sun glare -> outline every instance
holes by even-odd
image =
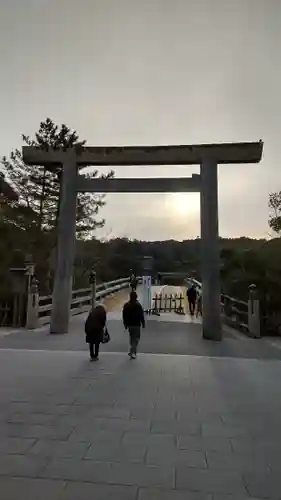
[[[200,202],[199,198],[199,194],[195,193],[172,193],[168,198],[167,203],[168,209],[171,210],[174,215],[178,216],[182,216],[186,217],[189,213],[196,214],[199,210],[199,206]]]

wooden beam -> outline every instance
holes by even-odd
[[[122,166],[145,165],[149,166],[154,165],[187,165],[200,164],[207,158],[219,164],[244,163],[257,163],[261,160],[263,148],[263,141],[258,142],[242,143],[232,143],[189,145],[155,146],[138,146],[86,147],[76,151],[77,163],[82,166],[92,165],[97,166]],[[66,159],[67,152],[60,150],[51,150],[45,151],[35,147],[23,146],[23,158],[26,164],[41,165],[63,163]]]
[[[89,179],[81,175],[77,179],[77,192],[84,192],[107,193],[159,193],[164,192],[168,193],[175,192],[200,192],[200,175],[193,175],[192,177],[182,178],[117,178],[107,179],[101,178],[93,179]]]

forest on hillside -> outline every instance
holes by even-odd
[[[20,150],[13,150],[9,156],[2,158],[0,172],[0,293],[2,297],[10,286],[10,268],[24,266],[26,259],[32,259],[36,266],[36,276],[39,281],[40,294],[49,294],[52,290],[56,258],[57,225],[60,211],[60,195],[61,165],[41,166],[30,166],[25,164]],[[102,216],[102,209],[106,202],[104,195],[87,194],[82,193],[78,194],[77,214],[76,255],[75,259],[73,288],[78,288],[88,286],[89,273],[93,267],[96,271],[98,281],[106,281],[128,275],[131,268],[137,274],[141,274],[143,256],[153,256],[154,274],[167,271],[182,272],[200,279],[200,239],[187,240],[181,242],[172,240],[149,242],[119,238],[102,241],[95,238],[95,229],[104,226],[105,222]],[[223,292],[243,300],[247,300],[249,284],[255,283],[268,310],[277,312],[281,312],[281,264],[280,259],[281,241],[279,237],[281,229],[281,192],[269,194],[269,227],[275,236],[268,240],[256,240],[245,237],[230,239],[221,239],[221,272]],[[41,123],[33,138],[22,134],[23,145],[31,145],[42,149],[78,147],[82,149],[86,141],[80,139],[77,133],[65,125],[57,125],[48,117]],[[88,176],[92,178],[99,176],[98,171],[92,171]],[[114,176],[114,172],[109,172],[108,177]]]

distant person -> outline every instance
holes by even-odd
[[[191,316],[194,316],[195,310],[196,305],[197,293],[195,285],[192,285],[187,291],[187,296],[189,307],[189,309]]]
[[[123,311],[123,323],[126,331],[128,328],[130,339],[130,346],[129,355],[131,359],[135,359],[137,354],[137,348],[140,340],[141,330],[141,326],[145,329],[145,323],[143,307],[138,300],[137,294],[135,291],[131,291],[130,298],[128,302],[124,304]]]
[[[136,291],[137,287],[137,279],[134,273],[133,272],[130,276],[130,283],[131,291]]]
[[[104,331],[106,327],[107,314],[104,305],[98,305],[91,309],[89,314],[85,323],[86,342],[89,344],[90,358],[91,361],[97,361],[99,358],[99,353],[100,343],[102,342]]]

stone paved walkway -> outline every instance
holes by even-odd
[[[209,500],[280,499],[281,486],[280,465],[281,448],[280,391],[281,364],[277,361],[166,355],[141,354],[136,361],[130,361],[125,354],[104,353],[98,363],[89,363],[84,352],[50,351],[0,350],[1,397],[0,454],[0,499],[49,500],[104,499],[127,500],[187,500]]]
[[[89,362],[84,341],[82,316],[72,319],[70,335],[51,336],[43,329],[31,332],[19,332],[0,339],[0,500],[262,500],[281,500],[281,418],[281,352],[278,341],[248,339],[228,330],[222,343],[203,341],[199,325],[182,322],[149,320],[147,329],[143,333],[138,359],[132,362],[127,355],[127,336],[115,316],[109,321],[112,340],[95,364]]]

